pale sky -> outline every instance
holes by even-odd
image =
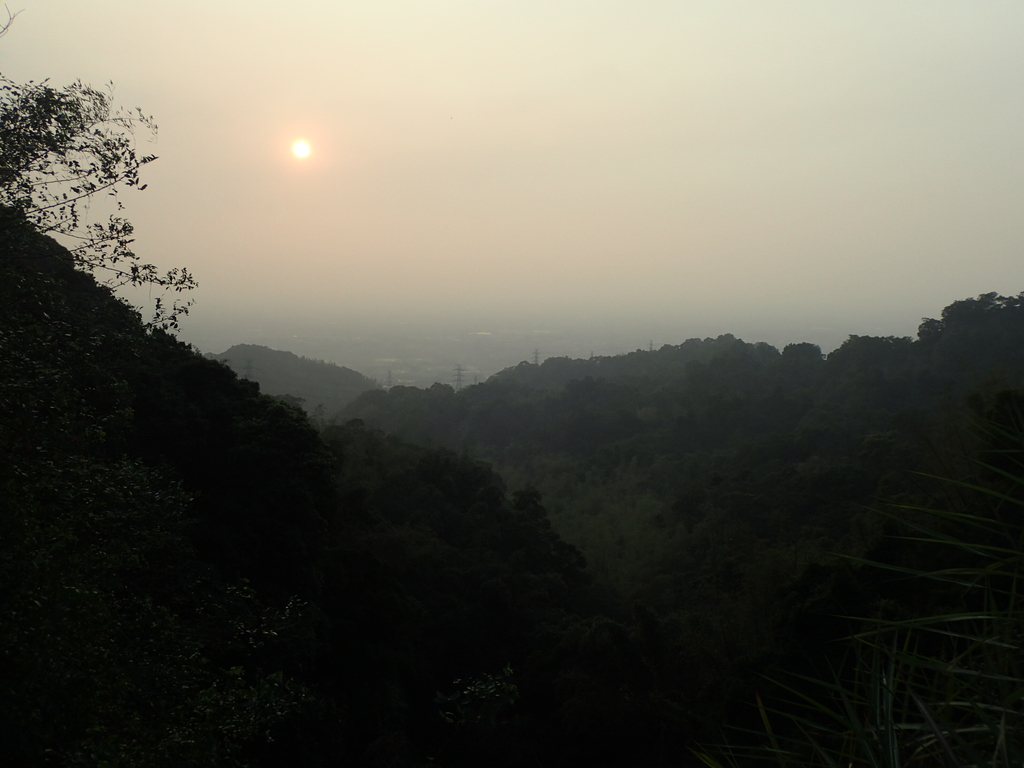
[[[535,323],[648,323],[679,328],[678,340],[729,331],[754,341],[767,328],[806,328],[803,338],[816,342],[813,329],[903,336],[954,300],[992,291],[1013,295],[1024,290],[1024,8],[1020,0],[791,1],[663,0],[459,1],[18,0],[9,10],[23,10],[0,45],[0,71],[15,81],[114,83],[117,103],[153,114],[160,128],[144,191],[125,196],[139,255],[162,266],[188,265],[201,284],[181,337],[211,350],[223,324],[400,316],[463,318],[482,329],[513,319]],[[290,153],[299,138],[311,145],[305,160]]]

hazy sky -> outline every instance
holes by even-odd
[[[835,2],[689,0],[516,2],[462,1],[17,0],[10,11],[23,10],[0,45],[0,71],[14,80],[114,82],[116,102],[154,115],[160,128],[145,192],[126,196],[140,255],[163,266],[188,265],[202,285],[181,337],[216,349],[225,323],[397,316],[456,318],[484,329],[516,317],[529,324],[600,321],[679,327],[679,338],[730,331],[752,340],[774,328],[807,328],[806,339],[823,332],[905,334],[953,300],[991,291],[1014,295],[1024,288],[1024,2],[927,0]],[[297,138],[310,142],[311,156],[298,160],[290,150]]]

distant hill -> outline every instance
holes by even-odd
[[[299,400],[306,413],[314,414],[321,405],[323,418],[329,418],[365,391],[380,388],[375,381],[351,369],[331,363],[299,356],[287,351],[274,350],[260,345],[238,344],[219,354],[206,354],[207,358],[224,362],[241,377],[258,382],[263,393],[275,396],[289,395]]]
[[[656,350],[637,350],[631,353],[575,359],[564,357],[549,357],[540,364],[532,364],[527,361],[500,371],[490,377],[487,383],[491,385],[519,384],[529,389],[550,391],[561,390],[571,381],[581,381],[587,378],[627,381],[637,385],[647,381],[656,387],[685,374],[687,365],[695,361],[703,364],[741,348],[750,348],[751,354],[770,357],[778,354],[778,350],[763,342],[748,344],[728,333],[714,338],[692,338],[679,345],[665,345]],[[818,358],[822,357],[820,348],[813,345],[797,345],[815,349]]]

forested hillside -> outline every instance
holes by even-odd
[[[363,392],[380,387],[376,382],[351,369],[323,361],[298,356],[290,352],[275,350],[260,345],[238,344],[219,354],[208,353],[205,357],[223,362],[241,377],[258,382],[262,392],[271,395],[295,398],[294,404],[298,405],[320,424],[324,424],[342,408]]]
[[[643,655],[661,705],[709,716],[701,725],[674,720],[672,727],[706,735],[710,723],[754,718],[752,686],[760,675],[796,672],[829,678],[848,648],[839,641],[860,625],[847,617],[914,617],[962,603],[934,581],[898,579],[860,563],[868,559],[917,574],[964,564],[963,554],[888,538],[901,532],[899,519],[918,520],[919,512],[879,515],[896,504],[915,509],[953,509],[987,517],[993,499],[967,497],[994,479],[978,480],[977,452],[997,433],[1010,453],[1007,478],[1020,477],[1018,392],[1024,375],[1024,298],[990,294],[957,302],[922,324],[917,339],[853,337],[827,357],[811,344],[792,344],[781,351],[764,344],[747,344],[729,335],[615,357],[523,363],[461,393],[439,384],[428,390],[405,388],[366,393],[346,409],[347,415],[424,445],[446,446],[492,462],[511,487],[539,490],[557,531],[585,555],[594,584],[617,602],[624,626],[655,643]],[[927,540],[955,536],[928,528]],[[965,480],[953,490],[937,477]]]
[[[512,486],[539,488],[560,533],[584,551],[595,575],[628,594],[669,608],[679,591],[691,593],[691,557],[712,558],[713,548],[698,542],[711,527],[724,526],[739,535],[807,549],[811,541],[830,548],[853,536],[853,519],[876,500],[909,491],[910,469],[945,474],[959,445],[948,440],[972,406],[977,412],[992,393],[1021,386],[1024,369],[1024,298],[991,294],[950,304],[938,320],[925,320],[917,338],[853,337],[826,357],[812,344],[791,344],[781,351],[763,343],[749,344],[727,335],[613,357],[584,360],[550,359],[539,365],[522,363],[460,393],[440,384],[428,390],[401,387],[364,394],[343,413],[406,439],[468,452],[493,463]],[[735,547],[724,561],[737,563]]]
[[[507,743],[489,733],[514,715],[506,710],[522,695],[516,727],[538,732],[551,704],[538,652],[552,653],[571,618],[570,607],[590,599],[581,556],[552,533],[536,494],[507,495],[502,481],[483,465],[448,452],[404,446],[357,425],[332,428],[320,439],[300,411],[260,394],[256,385],[141,322],[137,314],[72,266],[66,252],[47,239],[5,238],[0,278],[2,507],[3,675],[0,708],[7,749],[20,765],[100,760],[130,765],[332,765],[352,759],[368,764],[419,764],[444,750],[445,764],[462,764],[465,754],[499,763]],[[527,738],[521,749],[539,749]]]

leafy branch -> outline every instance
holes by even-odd
[[[192,290],[197,284],[190,272],[182,267],[162,272],[151,264],[143,263],[130,247],[134,241],[132,224],[119,213],[125,208],[118,195],[122,188],[146,189],[140,180],[140,170],[157,156],[138,152],[137,131],[155,138],[158,126],[140,110],[126,111],[112,108],[112,84],[104,92],[78,82],[57,90],[45,82],[20,85],[0,75],[0,202],[8,222],[23,224],[22,231],[53,236],[65,243],[77,268],[102,277],[111,288],[126,286],[157,286],[166,293],[181,294]],[[192,301],[176,298],[169,303],[158,297],[151,327],[177,330],[179,318],[187,313]],[[90,221],[91,206],[102,198],[116,209],[103,221]],[[23,254],[30,240],[26,236],[21,243]],[[17,227],[8,226],[8,237],[13,236]],[[10,26],[11,14],[0,34]]]

